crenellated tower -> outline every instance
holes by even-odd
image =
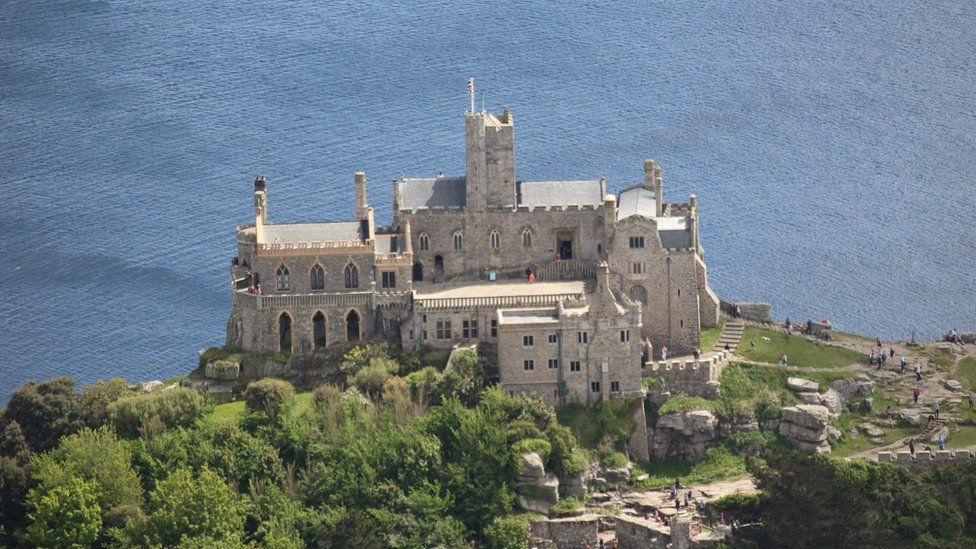
[[[513,208],[515,204],[514,126],[511,112],[506,106],[504,111],[497,116],[485,111],[465,114],[466,128],[466,208],[475,211],[484,211],[490,208]]]

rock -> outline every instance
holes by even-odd
[[[638,475],[635,479],[636,482],[639,482],[647,479],[648,477],[649,479],[649,474],[645,473],[644,474]]]
[[[229,359],[221,359],[206,363],[204,374],[206,378],[228,381],[233,381],[238,379],[240,372],[240,362]]]
[[[630,477],[630,473],[633,466],[629,461],[625,466],[616,468],[608,468],[603,471],[603,476],[608,484],[613,485],[617,485],[628,484]]]
[[[955,380],[948,379],[943,381],[946,388],[950,390],[959,392],[963,391],[963,387],[961,383]]]
[[[694,462],[700,461],[705,455],[707,445],[720,438],[718,419],[708,410],[692,410],[686,412],[674,414],[668,414],[660,416],[650,437],[650,446],[652,456],[659,459],[666,459],[671,458]]]
[[[820,404],[827,408],[830,414],[836,416],[841,414],[844,408],[844,404],[841,394],[832,389],[828,389],[827,391],[820,395]]]
[[[542,513],[548,513],[550,506],[559,501],[559,480],[553,475],[546,475],[546,476],[531,483],[517,483],[516,488],[519,503],[524,509],[535,512]]]
[[[875,391],[875,383],[869,379],[850,379],[846,378],[832,381],[828,384],[829,389],[833,390],[840,395],[843,402],[848,402],[855,396],[870,396]]]
[[[959,335],[961,341],[966,344],[972,344],[976,343],[976,333],[970,332],[964,332]]]
[[[604,491],[607,487],[607,482],[605,478],[599,477],[595,477],[589,480],[589,486],[594,490],[599,491]],[[595,496],[590,496],[595,498]]]
[[[813,429],[787,422],[780,424],[780,434],[787,438],[797,440],[808,442],[820,442],[827,439],[828,435],[826,427]]]
[[[793,391],[804,392],[815,392],[819,390],[819,383],[814,381],[795,377],[789,377],[787,380],[787,387]]]
[[[843,434],[839,429],[832,425],[828,425],[825,430],[827,433],[829,439],[838,440],[842,438]]]
[[[150,392],[163,385],[163,382],[158,380],[155,380],[146,382],[141,385],[143,392]]]
[[[563,497],[568,496],[576,496],[581,498],[585,496],[587,488],[585,474],[581,473],[578,475],[567,477],[559,477],[559,489],[560,493]]]
[[[539,479],[545,476],[544,466],[541,457],[535,452],[528,452],[520,455],[520,468],[517,477],[529,482],[533,479]]]
[[[827,425],[829,417],[829,413],[826,407],[818,405],[806,405],[804,404],[791,407],[786,407],[782,409],[781,419],[785,422],[789,422],[797,425],[809,428],[817,428],[822,429]]]
[[[782,436],[799,448],[808,452],[829,453],[830,447],[827,441],[829,434],[827,430],[829,418],[829,412],[826,407],[818,405],[808,405],[804,404],[792,407],[786,407],[781,410],[781,422],[779,426],[779,431]]]
[[[870,437],[875,438],[881,437],[884,435],[884,431],[876,427],[872,427],[865,430],[866,434]]]
[[[871,413],[873,410],[873,398],[866,398],[859,404],[859,411],[863,413]]]
[[[814,392],[798,392],[797,397],[805,404],[820,405],[822,399],[820,393]]]
[[[920,416],[920,411],[917,409],[902,409],[899,413],[901,420],[911,425],[916,426],[920,425],[921,421]]]

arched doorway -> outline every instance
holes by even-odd
[[[291,334],[292,320],[288,314],[289,313],[282,313],[279,318],[279,351],[284,352],[290,352],[292,345],[292,332]]]
[[[352,310],[347,314],[346,321],[347,341],[356,341],[360,339],[360,319],[359,314],[354,310]]]
[[[423,267],[422,263],[416,262],[413,266],[413,281],[416,282],[423,281]]]
[[[316,349],[326,348],[326,320],[324,315],[321,311],[317,311],[312,320],[313,324],[313,342]]]
[[[434,259],[434,273],[435,281],[439,281],[443,279],[444,273],[444,260],[441,255],[437,255]]]

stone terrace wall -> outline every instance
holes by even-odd
[[[720,300],[720,310],[731,317],[733,310],[735,304],[739,305],[742,318],[758,322],[768,323],[772,322],[771,311],[771,305],[767,303],[735,302],[731,302],[724,300]]]
[[[624,516],[617,516],[616,521],[616,527],[615,531],[619,544],[619,549],[666,549],[670,542],[670,535],[652,528],[639,520]]]
[[[588,543],[590,548],[598,546],[598,535],[599,519],[597,515],[582,515],[582,516],[558,519],[552,519],[532,522],[530,526],[530,536],[541,538],[553,541],[559,549],[584,549]]]
[[[920,451],[916,452],[914,459],[909,451],[892,452],[878,452],[878,461],[884,463],[888,463],[912,467],[928,466],[936,464],[955,463],[963,461],[976,459],[976,455],[968,451],[954,451],[946,450],[934,452]]]

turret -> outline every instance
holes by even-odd
[[[690,209],[689,220],[691,235],[691,246],[697,255],[699,248],[698,225],[697,202],[697,197],[692,193],[689,197]]]
[[[356,215],[356,220],[362,220],[367,218],[367,211],[368,207],[366,187],[366,174],[360,171],[355,173],[355,193]]]
[[[254,202],[255,224],[255,233],[256,243],[260,244],[264,242],[263,226],[267,223],[267,184],[264,176],[257,176],[254,185]]]
[[[515,204],[514,128],[513,115],[507,107],[500,115],[496,116],[488,112],[466,113],[466,201],[465,208],[474,211],[483,211],[487,208],[503,207],[512,208]]]

